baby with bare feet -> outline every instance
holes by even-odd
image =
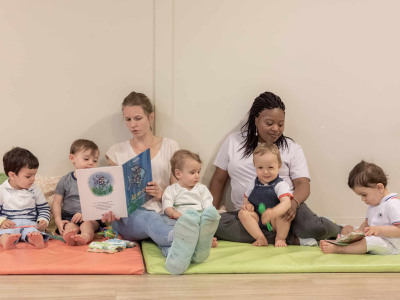
[[[238,215],[241,222],[250,235],[255,239],[254,246],[267,246],[268,242],[260,228],[267,228],[266,224],[270,222],[274,231],[276,230],[275,247],[287,247],[286,240],[290,227],[290,223],[281,217],[291,208],[291,198],[293,198],[289,185],[279,177],[279,170],[282,164],[279,148],[274,144],[269,145],[265,144],[259,144],[254,151],[253,156],[253,162],[256,169],[257,176],[248,187],[245,193],[243,205]],[[265,205],[266,209],[262,214],[259,211],[260,204]]]
[[[320,247],[323,253],[327,254],[331,253],[342,254],[364,254],[366,253],[380,255],[400,254],[400,201],[396,193],[389,193],[387,186],[387,177],[382,169],[378,166],[374,164],[361,161],[352,170],[349,175],[348,181],[348,185],[368,206],[367,215],[366,219],[361,225],[357,231],[363,232],[365,236],[364,238],[348,245],[342,246],[336,245],[324,240],[320,240]]]
[[[52,210],[58,230],[68,245],[73,246],[80,246],[85,245],[93,240],[94,234],[100,227],[101,222],[96,220],[88,221],[83,221],[75,171],[69,173],[61,178],[56,187],[54,197]],[[69,158],[76,169],[93,168],[97,166],[99,155],[99,150],[97,145],[91,141],[82,139],[78,139],[71,144]]]
[[[39,164],[38,159],[29,151],[19,147],[15,147],[6,153],[3,157],[3,162],[4,170],[9,179],[0,185],[0,242],[4,250],[15,248],[16,244],[20,240],[28,243],[39,249],[44,247],[44,241],[50,237],[44,232],[48,225],[50,217],[50,208],[40,188],[34,184],[35,178]]]

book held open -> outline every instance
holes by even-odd
[[[120,166],[115,166],[84,169],[80,169],[76,170],[76,174],[82,213],[83,220],[98,220],[102,218],[102,214],[112,211],[117,217],[126,217],[141,206],[151,198],[145,191],[146,186],[152,179],[151,162],[149,149],[148,149]]]

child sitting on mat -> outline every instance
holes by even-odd
[[[383,255],[398,254],[400,247],[400,201],[396,193],[389,193],[387,186],[387,177],[381,168],[374,164],[361,161],[352,170],[349,175],[348,182],[348,186],[368,205],[367,216],[365,220],[357,231],[364,232],[365,238],[345,246],[336,245],[323,240],[320,241],[320,247],[323,253],[352,254],[363,254],[367,253]]]
[[[279,170],[282,164],[279,148],[274,144],[269,145],[265,144],[259,144],[254,151],[253,156],[253,160],[256,171],[257,177],[248,187],[245,193],[243,205],[238,215],[241,222],[250,235],[256,240],[253,244],[255,246],[267,246],[268,242],[260,228],[265,227],[268,222],[271,222],[272,227],[276,232],[275,247],[287,247],[286,240],[290,227],[290,223],[282,218],[291,206],[290,199],[293,198],[289,185],[279,177]],[[262,213],[260,212],[259,207],[262,203],[267,209]]]
[[[177,150],[171,158],[171,172],[178,181],[165,189],[162,199],[163,210],[166,215],[173,219],[177,220],[181,226],[174,227],[174,242],[169,250],[166,262],[166,269],[173,274],[180,274],[184,272],[192,261],[198,263],[205,261],[208,258],[213,241],[216,245],[216,239],[213,238],[218,226],[220,215],[212,204],[213,198],[207,187],[200,182],[201,160],[199,156],[187,150]]]
[[[50,216],[50,208],[40,188],[34,184],[35,178],[39,164],[38,159],[29,151],[19,147],[15,147],[6,153],[3,157],[3,162],[4,170],[9,179],[0,185],[0,240],[4,250],[13,249],[19,240],[27,242],[38,248],[44,248],[44,240],[48,240],[49,236],[43,232],[48,226]]]
[[[81,212],[81,208],[76,176],[75,172],[71,172],[61,178],[56,187],[54,197],[52,210],[58,230],[68,245],[73,246],[82,246],[92,241],[94,237],[94,233],[99,229],[101,223],[95,220],[91,221],[83,221]],[[99,150],[97,145],[91,141],[82,139],[78,139],[71,144],[69,158],[76,169],[93,168],[97,166],[99,155]]]

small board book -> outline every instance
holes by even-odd
[[[76,174],[83,220],[98,220],[102,218],[102,214],[111,211],[118,217],[126,217],[142,205],[151,198],[145,191],[146,186],[152,179],[151,162],[149,149],[148,149],[120,166],[101,167],[97,168],[81,169],[76,170]]]
[[[346,235],[338,235],[338,238],[335,240],[325,240],[330,243],[342,246],[348,245],[352,243],[360,240],[365,237],[365,234],[361,232],[352,232]]]

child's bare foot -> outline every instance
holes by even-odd
[[[341,247],[336,245],[335,245],[324,240],[321,240],[320,243],[320,248],[323,253],[327,254],[334,253],[338,253],[337,251],[337,247]]]
[[[213,237],[212,243],[211,247],[214,248],[216,248],[218,246],[218,242],[216,237]]]
[[[266,238],[264,237],[259,237],[261,238],[257,238],[256,241],[251,245],[256,246],[268,246],[268,242]]]
[[[8,250],[16,247],[16,243],[19,239],[21,236],[21,234],[9,234],[8,237],[4,237],[3,240],[3,248],[4,250]]]
[[[42,234],[39,232],[31,232],[27,234],[27,241],[34,246],[39,249],[44,248],[44,242]]]
[[[84,234],[75,234],[73,237],[74,241],[75,239],[76,245],[77,246],[83,246],[87,244],[89,241],[90,243],[90,237],[88,235]]]
[[[64,233],[63,237],[67,245],[73,246],[77,246],[75,245],[77,244],[74,238],[77,234],[78,233],[74,230]]]
[[[286,241],[285,240],[281,240],[277,239],[276,241],[275,239],[275,247],[287,247]]]

